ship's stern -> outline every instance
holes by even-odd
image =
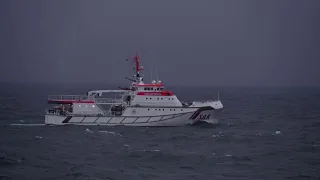
[[[61,125],[65,124],[62,122],[67,118],[66,116],[50,115],[46,114],[45,117],[45,124],[50,125]]]

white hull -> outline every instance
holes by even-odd
[[[140,66],[139,58],[138,54],[132,57],[135,64],[135,70],[134,79],[126,78],[132,81],[130,88],[121,88],[121,90],[97,90],[89,91],[84,95],[54,95],[48,96],[48,103],[53,104],[60,104],[52,109],[46,109],[45,123],[52,125],[65,125],[69,124],[82,125],[104,125],[113,126],[117,125],[132,126],[182,126],[190,124],[196,124],[203,122],[214,124],[218,123],[215,112],[224,107],[218,97],[217,101],[208,100],[204,101],[196,101],[185,103],[181,102],[178,97],[169,90],[166,90],[162,82],[153,80],[151,84],[145,84],[143,81],[143,75],[139,72],[144,69]]]
[[[216,110],[210,109],[208,110],[199,108],[197,111],[191,112],[180,113],[167,115],[145,116],[79,116],[81,115],[75,116],[70,116],[48,115],[45,116],[45,123],[51,125],[65,125],[69,124],[80,125],[101,125],[114,126],[118,125],[129,126],[183,126],[196,123],[200,121],[209,122],[213,124],[219,124],[218,120],[215,118],[214,114]]]

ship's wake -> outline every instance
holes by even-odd
[[[9,124],[12,126],[48,126],[45,124]]]

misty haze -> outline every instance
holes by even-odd
[[[0,179],[128,179],[132,180],[157,179],[181,179],[185,180],[228,179],[319,179],[320,129],[320,0],[310,0],[133,0],[0,0]]]
[[[165,84],[172,85],[245,86],[320,86],[319,55],[319,14],[318,10],[319,4],[317,0],[299,1],[282,0],[278,1],[256,1],[248,0],[234,1],[230,0],[222,1],[117,1],[87,1],[83,0],[73,1],[44,1],[40,0],[24,1],[17,0],[13,1],[3,0],[0,4],[0,21],[2,25],[0,29],[1,49],[0,82],[89,83],[127,83],[123,76],[131,76],[131,66],[125,63],[125,59],[134,55],[136,51],[140,52],[145,71],[146,80],[150,81],[150,69],[155,77],[155,69],[158,68],[159,77]]]

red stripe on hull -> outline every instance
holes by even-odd
[[[162,84],[133,84],[133,86],[146,87],[161,87],[164,85]]]
[[[137,95],[152,96],[173,96],[173,93],[169,91],[163,91],[161,92],[138,92]]]

